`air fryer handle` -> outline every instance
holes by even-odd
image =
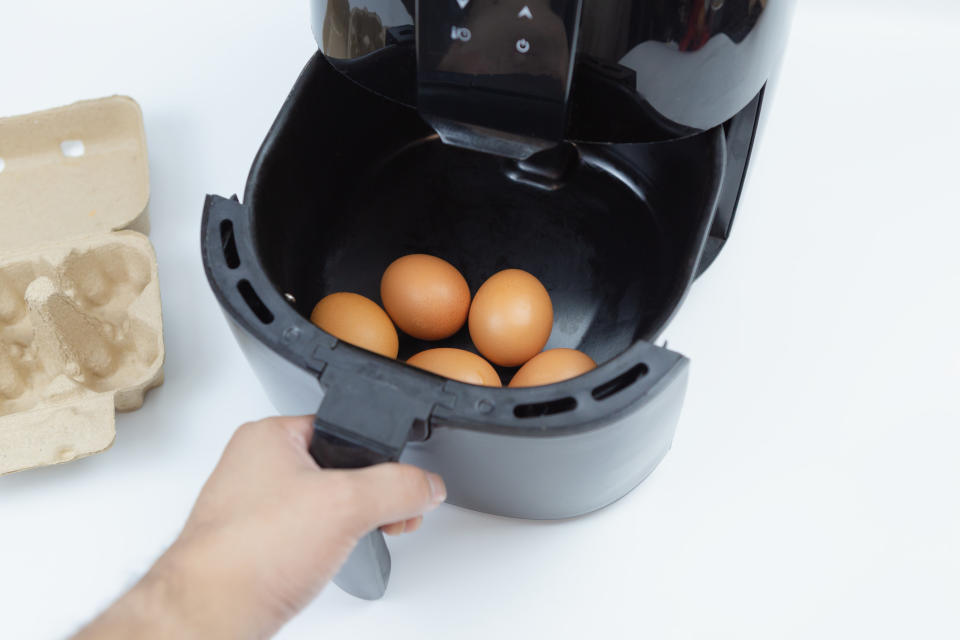
[[[432,406],[426,388],[399,389],[395,384],[354,371],[346,371],[328,366],[320,377],[325,394],[316,416],[310,452],[315,461],[323,468],[354,469],[398,461],[407,441],[426,439],[427,425]],[[391,570],[391,559],[381,531],[373,531],[361,540],[333,582],[345,591],[362,599],[373,600],[381,598],[387,589]]]
[[[376,600],[384,595],[388,584],[392,566],[391,557],[382,533],[375,529],[360,540],[348,559],[334,579],[335,584],[348,593],[356,597],[367,600]],[[325,432],[321,426],[315,430],[310,449],[310,453],[320,466],[326,468],[358,468],[393,461],[385,456],[378,455],[365,448],[352,445]]]

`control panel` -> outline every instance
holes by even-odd
[[[560,141],[563,134],[582,0],[418,0],[416,21],[418,62],[418,106],[421,113],[451,143],[478,148],[486,144],[476,136],[498,138],[487,151],[520,157]]]

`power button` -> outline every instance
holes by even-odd
[[[516,42],[516,49],[520,54],[525,54],[529,52],[531,47],[530,42],[524,38],[522,38]]]

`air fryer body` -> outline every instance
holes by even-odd
[[[579,515],[609,504],[635,487],[667,453],[676,426],[686,385],[688,360],[652,343],[678,307],[695,276],[713,219],[727,155],[720,129],[672,143],[576,144],[565,175],[537,183],[514,161],[443,144],[412,107],[378,96],[349,79],[318,54],[307,66],[272,129],[252,169],[243,202],[211,197],[205,210],[203,248],[207,274],[246,355],[278,410],[286,414],[318,413],[331,430],[346,439],[393,416],[405,438],[396,444],[396,456],[445,475],[451,503],[501,515],[548,519]],[[499,269],[512,266],[535,272],[551,292],[557,317],[548,347],[575,346],[587,352],[603,366],[571,382],[533,389],[490,389],[448,381],[339,342],[307,321],[314,302],[333,291],[352,291],[379,300],[379,277],[394,258],[417,251],[442,256],[460,269],[474,288]],[[402,336],[400,360],[432,345]],[[466,328],[453,338],[454,346],[472,349]],[[507,380],[514,370],[500,369]]]
[[[584,514],[614,502],[641,482],[667,454],[679,419],[690,361],[655,343],[697,277],[715,259],[728,237],[764,108],[765,92],[780,63],[792,1],[782,0],[314,0],[314,28],[321,50],[310,60],[267,136],[250,173],[243,201],[209,196],[203,216],[202,247],[206,274],[241,346],[278,410],[288,414],[317,413],[312,455],[324,467],[352,468],[401,459],[443,474],[452,504],[513,517],[552,519]],[[400,359],[389,360],[337,340],[308,321],[313,304],[329,293],[348,290],[379,301],[379,278],[391,261],[413,252],[444,257],[463,273],[473,290],[501,268],[524,268],[542,280],[554,301],[555,323],[548,346],[582,349],[600,364],[596,370],[567,382],[527,389],[477,387],[444,379],[402,364],[407,357],[432,345],[401,335]],[[390,559],[379,535],[362,542],[337,583],[362,598],[383,595]],[[444,345],[473,349],[466,328]],[[506,381],[516,370],[498,369]]]

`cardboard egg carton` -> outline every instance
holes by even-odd
[[[140,107],[130,98],[112,97],[18,117],[0,119],[0,474],[65,462],[104,451],[115,439],[115,411],[132,411],[143,405],[145,391],[162,384],[164,351],[157,263],[148,233],[149,176],[146,144]]]

